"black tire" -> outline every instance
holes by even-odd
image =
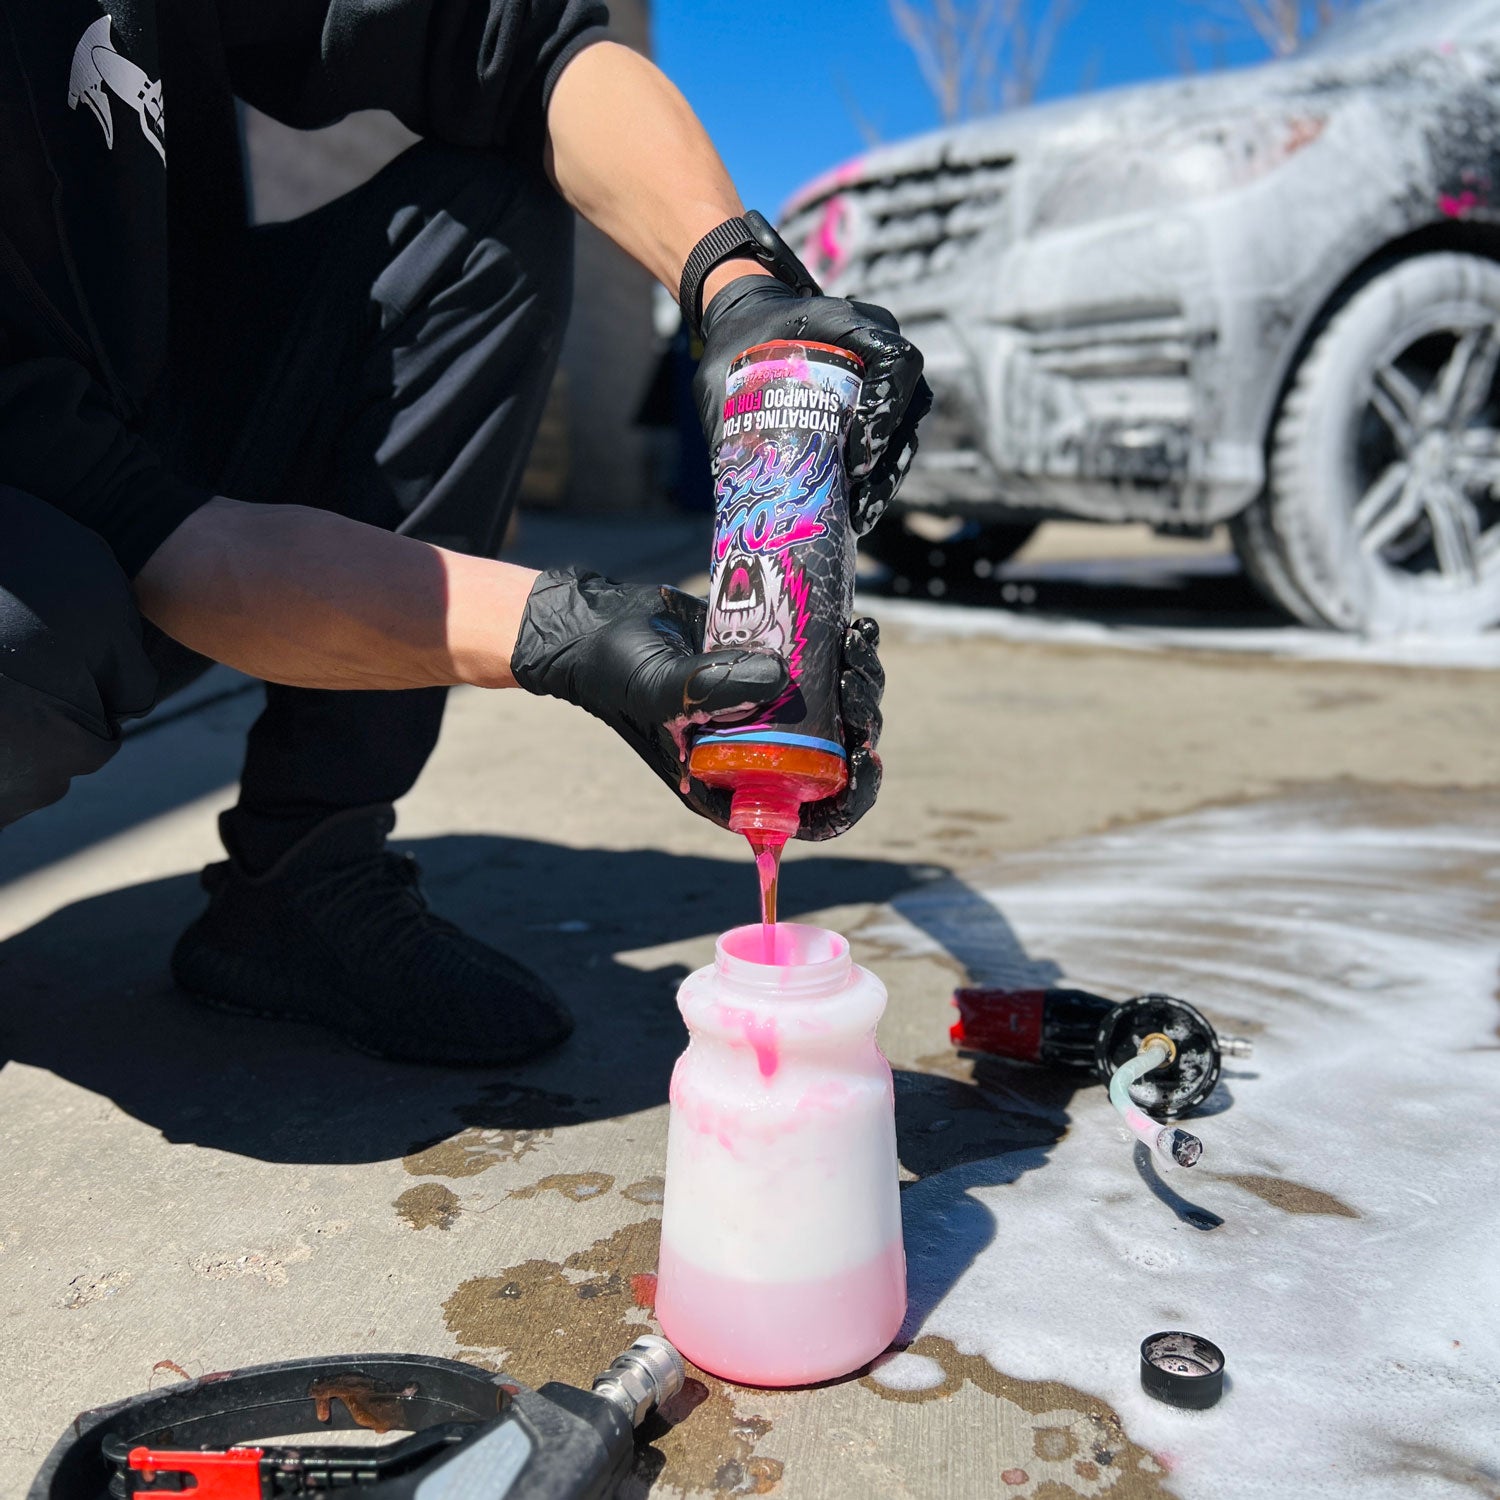
[[[1037,530],[1037,523],[995,523],[953,518],[947,520],[922,513],[890,512],[859,542],[864,553],[889,568],[896,591],[919,593],[944,591],[933,585],[968,584],[991,577],[995,568],[1015,555]]]
[[[1317,629],[1328,629],[1328,623],[1292,581],[1272,525],[1269,497],[1265,492],[1229,523],[1231,541],[1247,576],[1264,598],[1302,624]]]
[[[1297,373],[1272,437],[1269,488],[1232,529],[1251,578],[1277,603],[1308,624],[1370,634],[1474,634],[1500,622],[1500,265],[1478,256],[1441,252],[1398,262],[1363,285],[1327,323]]]

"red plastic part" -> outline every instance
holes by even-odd
[[[195,1478],[197,1487],[181,1492],[195,1500],[263,1500],[260,1465],[264,1450],[257,1448],[239,1448],[222,1452],[164,1451],[139,1447],[130,1451],[128,1460],[130,1469],[140,1472],[149,1483],[160,1473],[186,1474]],[[153,1489],[133,1489],[132,1497],[155,1497],[171,1492]]]
[[[1043,1032],[1044,992],[983,989],[961,989],[955,992],[953,1002],[959,1012],[959,1020],[950,1027],[950,1040],[958,1046],[1027,1062],[1038,1062]]]

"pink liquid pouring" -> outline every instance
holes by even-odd
[[[786,841],[785,837],[763,832],[746,835],[756,864],[760,893],[762,950],[761,962],[770,965],[777,964],[777,909],[780,862]]]

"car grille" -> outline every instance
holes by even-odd
[[[861,179],[830,187],[797,206],[781,227],[784,237],[826,287],[867,293],[940,275],[958,262],[968,248],[1002,213],[1014,164],[1012,156],[998,156]]]
[[[1070,310],[1065,319],[1032,318],[1018,321],[1025,345],[1038,369],[1076,381],[1150,377],[1186,378],[1190,370],[1194,342],[1183,309],[1175,303],[1162,303]]]

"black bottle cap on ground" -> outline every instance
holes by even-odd
[[[1150,1335],[1142,1342],[1140,1354],[1141,1386],[1147,1394],[1170,1405],[1187,1409],[1205,1409],[1214,1405],[1222,1395],[1225,1360],[1223,1353],[1216,1345],[1201,1336],[1179,1331],[1168,1331]]]

